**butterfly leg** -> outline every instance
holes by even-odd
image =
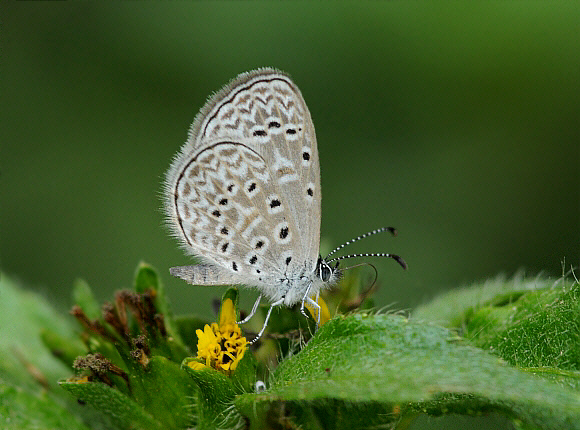
[[[301,312],[307,319],[308,317],[309,316],[305,313],[304,308],[306,303],[310,304],[313,308],[317,310],[317,318],[316,329],[318,329],[320,323],[321,313],[321,309],[319,305],[318,304],[319,292],[317,292],[316,296],[316,300],[314,300],[308,296],[312,285],[311,283],[310,285],[307,289],[306,293],[302,300],[301,307]]]
[[[308,286],[306,290],[305,294],[303,297],[300,310],[304,317],[308,318],[308,315],[306,314],[304,309],[305,305],[306,302],[310,303],[311,299],[308,302],[309,297],[309,293],[312,286],[312,281]],[[318,306],[317,303],[316,306]]]
[[[281,299],[271,304],[266,316],[265,321],[262,328],[256,337],[251,341],[248,343],[252,344],[258,340],[262,335],[266,328],[273,308],[282,305],[284,302],[284,297],[281,298]]]
[[[237,323],[238,324],[243,324],[247,322],[254,316],[256,312],[262,297],[262,295],[259,295],[259,296],[254,304],[252,309],[249,315],[245,318]]]
[[[316,297],[315,301],[318,307],[318,311],[317,313],[318,317],[317,318],[317,322],[316,329],[318,329],[320,324],[321,314],[321,310],[320,305],[318,305],[320,293],[320,291],[318,291],[316,295]]]
[[[316,309],[317,316],[316,323],[316,329],[318,329],[320,324],[321,313],[321,309],[320,305],[316,301],[309,297],[306,297],[302,304],[302,308],[304,305],[304,301],[311,305],[314,309]]]

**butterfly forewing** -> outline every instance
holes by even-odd
[[[171,227],[187,251],[216,266],[209,271],[205,265],[204,276],[195,277],[199,284],[215,284],[220,277],[225,282],[260,286],[270,297],[280,279],[291,279],[305,272],[313,272],[318,258],[319,244],[321,199],[319,164],[315,133],[310,114],[299,90],[287,75],[272,69],[261,69],[239,76],[207,102],[194,122],[187,142],[172,164],[166,179],[166,207]]]

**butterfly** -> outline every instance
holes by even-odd
[[[405,269],[407,264],[395,254],[355,254],[329,259],[331,255],[354,241],[385,231],[396,233],[391,226],[369,232],[343,244],[323,259],[319,253],[321,205],[320,169],[315,131],[310,113],[300,91],[287,74],[271,68],[262,68],[239,75],[209,99],[196,117],[190,129],[188,139],[174,159],[166,175],[164,190],[164,205],[170,230],[186,252],[200,259],[202,264],[170,268],[170,273],[196,286],[241,285],[257,288],[261,293],[244,323],[253,316],[263,295],[272,303],[256,340],[263,334],[273,308],[301,303],[301,313],[307,303],[318,311],[318,323],[320,319],[320,308],[317,302],[319,291],[335,284],[340,276],[339,261],[346,258],[373,256],[393,258]]]

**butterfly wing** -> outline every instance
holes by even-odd
[[[188,252],[201,258],[208,266],[187,269],[188,276],[199,285],[242,284],[259,286],[271,298],[277,282],[314,270],[319,252],[320,219],[321,211],[319,162],[314,127],[308,109],[300,92],[287,75],[272,69],[260,69],[239,76],[209,100],[194,121],[188,139],[167,173],[165,206],[170,227]]]

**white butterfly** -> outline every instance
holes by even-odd
[[[338,260],[355,256],[380,256],[393,258],[406,268],[402,258],[391,254],[359,254],[328,259],[340,246],[323,259],[319,254],[321,207],[320,172],[315,132],[310,113],[300,92],[289,76],[275,69],[263,68],[240,75],[209,99],[194,120],[187,141],[173,161],[165,180],[165,208],[171,230],[186,251],[202,260],[203,264],[170,268],[171,274],[195,285],[243,285],[257,288],[261,293],[246,321],[255,313],[263,294],[272,302],[264,324],[256,339],[262,335],[273,308],[280,305],[291,306],[301,302],[302,313],[307,302],[321,313],[316,300],[320,290],[335,283],[340,275]],[[384,231],[394,233],[394,229],[387,227],[370,232],[347,243]]]

